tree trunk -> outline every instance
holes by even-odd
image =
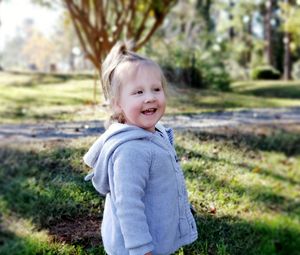
[[[232,23],[229,28],[229,37],[232,41],[233,40],[235,36],[235,32],[233,24]],[[235,2],[231,0],[229,3],[230,7],[230,10],[234,10],[233,9],[235,5]],[[233,22],[234,17],[232,13],[230,11],[229,15],[229,19],[231,23]]]
[[[205,28],[206,36],[207,38],[205,43],[205,47],[208,48],[213,44],[212,40],[210,36],[214,29],[214,22],[211,16],[211,14],[212,0],[207,0],[205,1],[201,0],[197,0],[196,7],[198,12],[203,19],[203,20],[205,23]]]
[[[285,27],[284,40],[283,38],[284,48],[284,79],[287,80],[291,80],[291,60],[291,48],[290,50],[291,35],[287,30]],[[285,3],[288,4],[291,2],[289,0],[285,0]],[[286,19],[285,22],[287,22]]]
[[[247,24],[247,37],[246,41],[248,50],[247,49],[246,57],[246,61],[248,66],[250,65],[251,61],[253,45],[252,40],[253,36],[252,25],[252,18],[250,13],[249,15],[249,20]]]
[[[285,33],[284,38],[284,79],[287,80],[291,80],[291,54],[290,45],[291,37],[290,33]]]
[[[268,65],[273,66],[273,59],[272,40],[272,28],[271,24],[272,12],[272,0],[267,0],[265,4],[266,10],[264,17],[264,26],[265,44],[265,58]]]
[[[137,50],[147,43],[147,42],[162,23],[165,17],[177,1],[175,0],[155,0],[147,1],[143,4],[144,8],[139,8],[142,1],[131,0],[125,1],[83,0],[79,1],[75,0],[63,0],[72,20],[74,27],[83,51],[85,53],[85,57],[91,61],[101,77],[101,63],[103,59],[116,42],[122,38],[133,39],[135,43],[134,50]]]

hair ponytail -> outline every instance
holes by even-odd
[[[110,100],[112,95],[111,94],[111,82],[114,70],[122,61],[127,52],[127,48],[124,42],[118,42],[111,50],[110,52],[105,59],[102,65],[102,72],[101,76],[102,80],[102,85],[104,96],[106,100]]]
[[[142,60],[147,61],[148,59],[142,57],[132,51],[134,47],[134,41],[130,40],[125,42],[121,41],[117,42],[112,48],[110,52],[105,59],[102,65],[102,72],[101,76],[102,82],[103,92],[106,100],[111,100],[112,96],[112,90],[115,88],[112,88],[113,84],[112,83],[114,72],[117,66],[122,63],[128,61],[133,61]]]

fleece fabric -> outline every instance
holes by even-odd
[[[104,248],[109,255],[142,255],[151,251],[153,255],[166,255],[174,252],[183,245],[189,244],[197,239],[197,228],[193,217],[191,213],[183,173],[177,161],[176,153],[172,144],[173,138],[171,130],[166,130],[162,125],[156,124],[157,132],[153,133],[132,125],[114,123],[108,129],[92,146],[84,157],[84,162],[94,170],[84,179],[92,180],[92,184],[99,193],[105,196],[105,205],[101,231]]]

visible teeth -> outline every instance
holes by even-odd
[[[142,112],[145,113],[153,113],[157,110],[155,108],[152,108],[148,109]]]

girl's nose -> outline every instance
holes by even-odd
[[[155,95],[151,94],[153,93],[149,93],[146,95],[145,102],[146,103],[150,103],[155,101],[156,100]]]

